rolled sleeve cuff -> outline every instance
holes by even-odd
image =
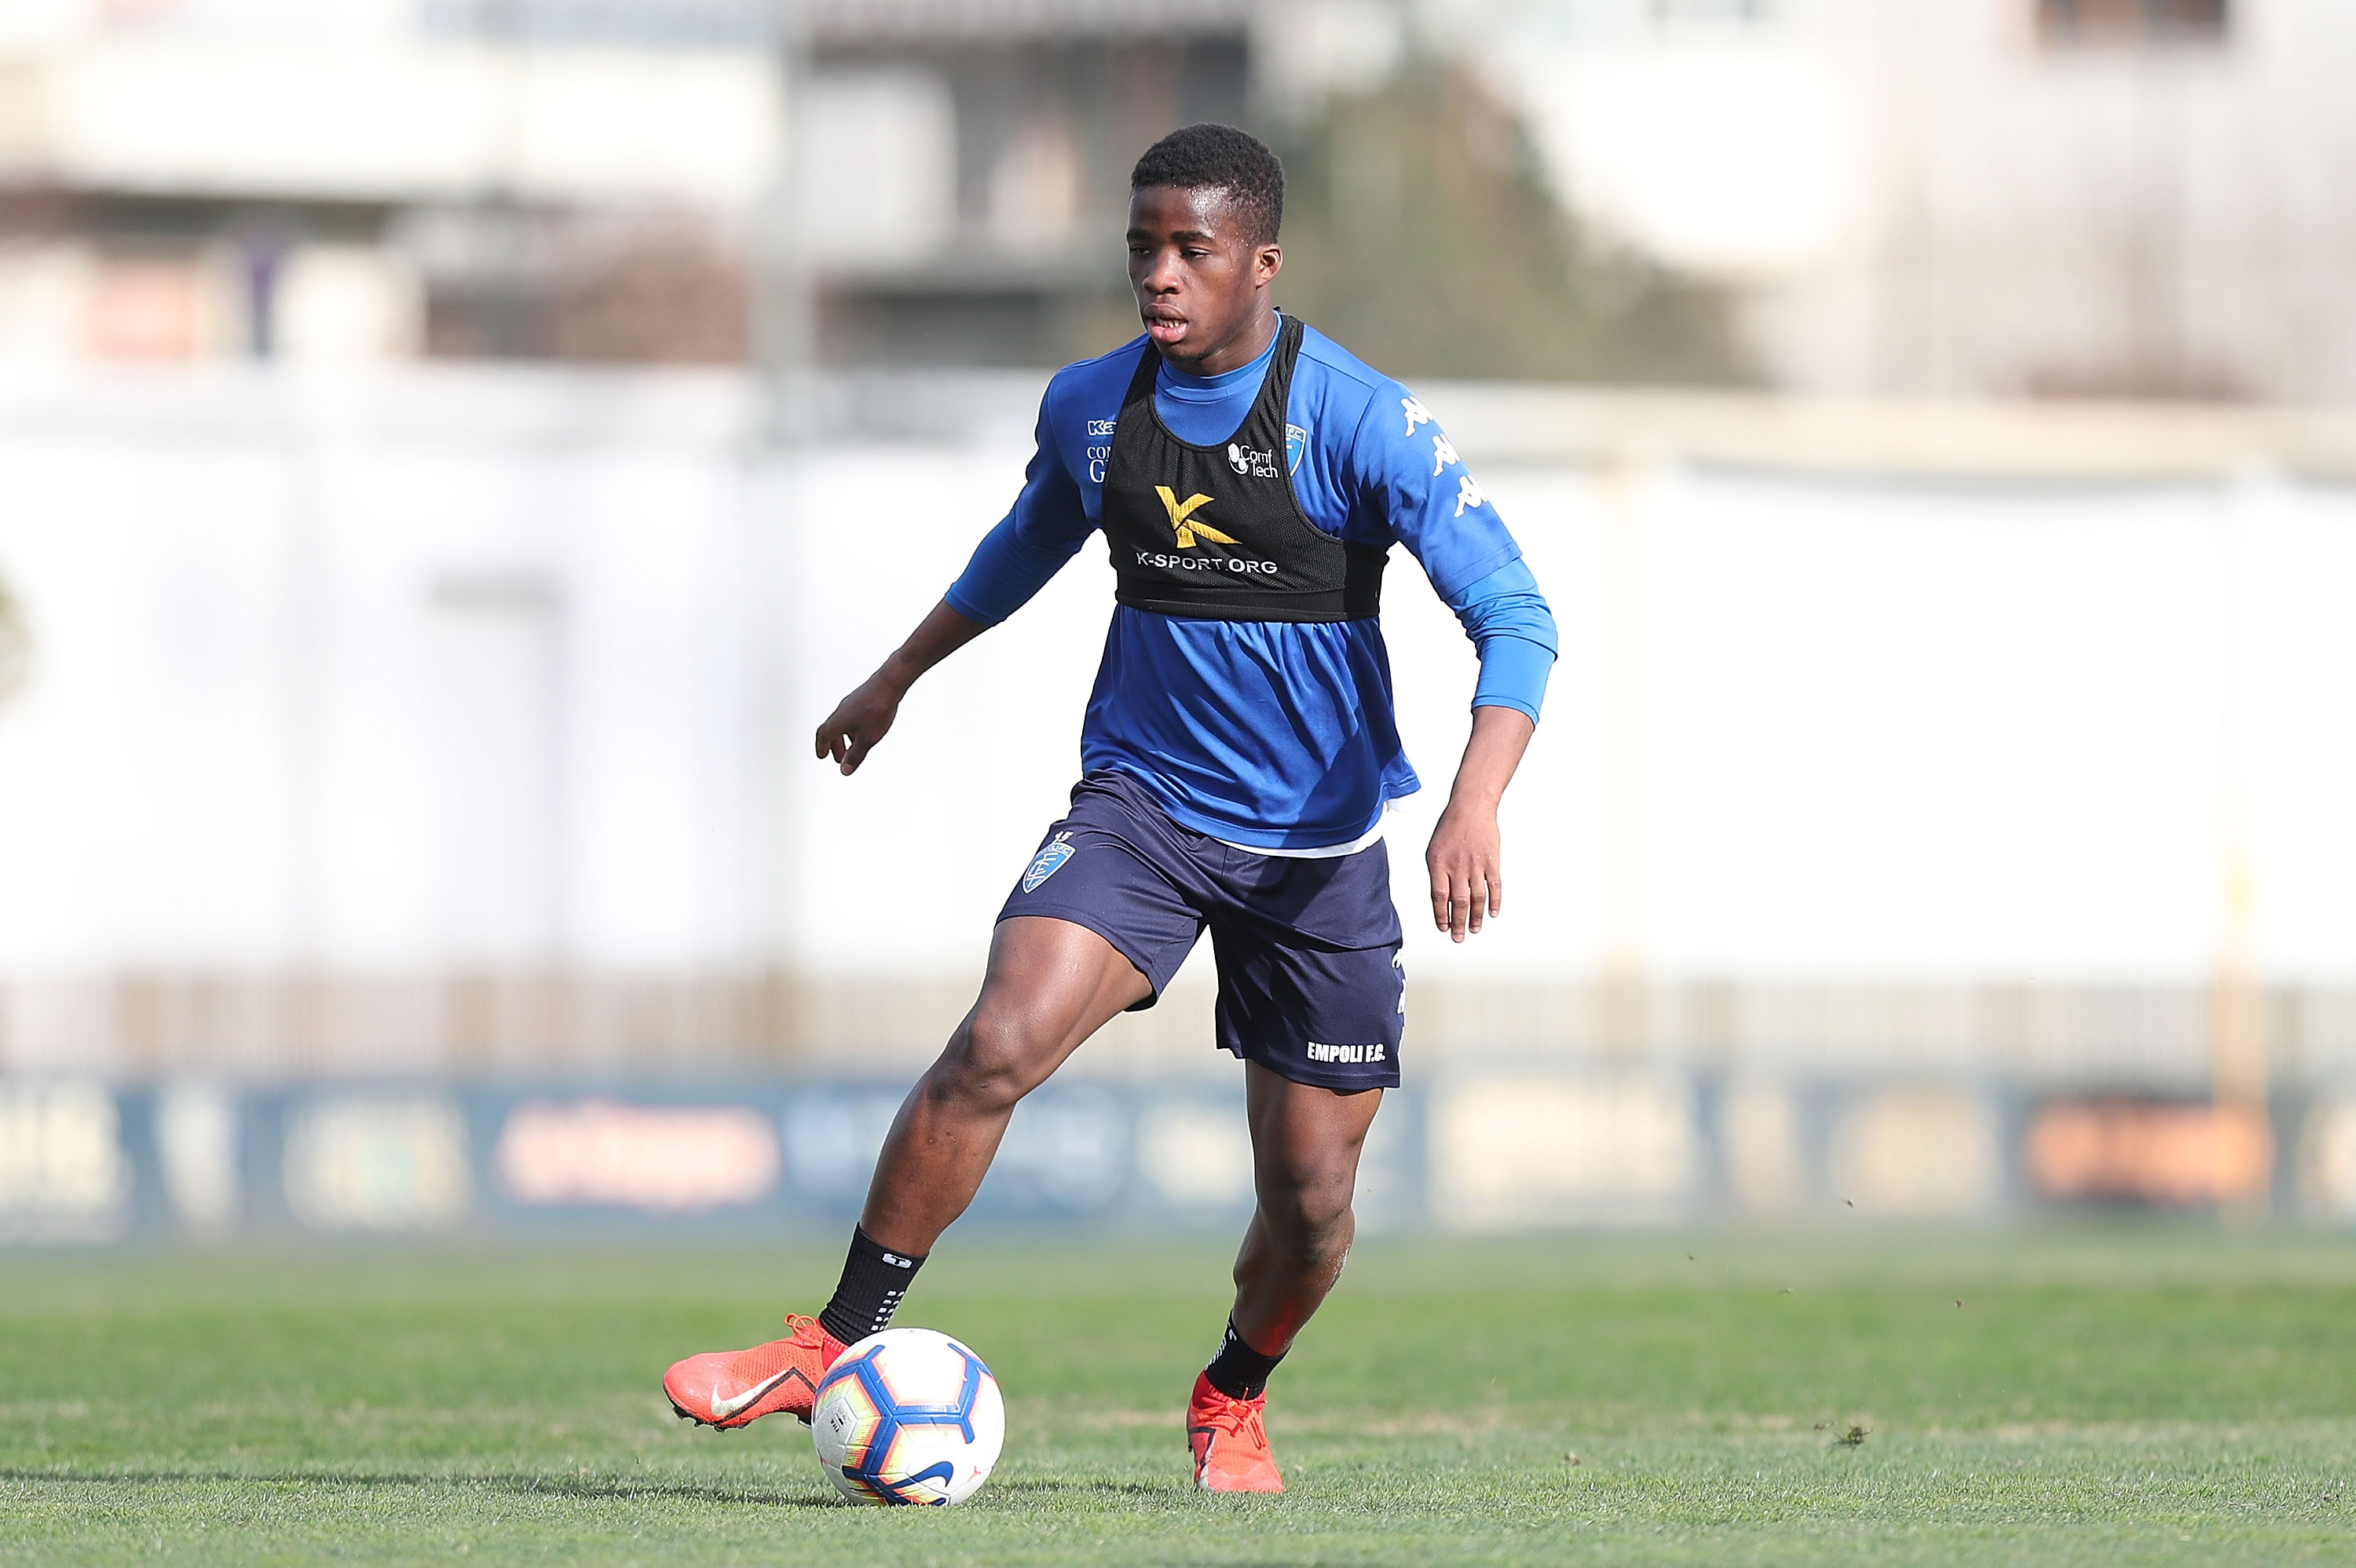
[[[1011,612],[1001,611],[993,613],[991,608],[978,602],[967,592],[965,581],[961,579],[947,590],[943,599],[952,610],[969,620],[984,625],[995,625],[1005,619]]]
[[[1510,708],[1537,722],[1556,654],[1545,645],[1518,636],[1500,635],[1484,639],[1480,649],[1480,672],[1472,707],[1490,706]]]

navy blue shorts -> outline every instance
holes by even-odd
[[[1402,930],[1390,894],[1387,846],[1381,841],[1349,855],[1318,859],[1270,856],[1236,848],[1173,822],[1140,784],[1119,773],[1091,773],[1074,789],[1070,813],[1054,825],[998,917],[1040,916],[1068,921],[1097,932],[1135,965],[1155,993],[1131,1011],[1152,1006],[1207,927],[1219,976],[1215,1024],[1218,1046],[1296,1083],[1343,1090],[1397,1086],[1403,1018]]]

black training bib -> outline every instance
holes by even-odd
[[[1285,411],[1304,327],[1296,318],[1282,316],[1275,357],[1241,428],[1224,445],[1205,447],[1180,441],[1162,424],[1152,397],[1162,356],[1149,339],[1123,400],[1102,485],[1102,523],[1117,577],[1119,603],[1175,616],[1235,621],[1336,622],[1376,616],[1386,552],[1345,542],[1310,524],[1294,497],[1287,460]]]

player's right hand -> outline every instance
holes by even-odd
[[[817,731],[816,754],[819,759],[834,761],[844,776],[855,773],[870,752],[891,730],[903,694],[878,673],[845,697]]]

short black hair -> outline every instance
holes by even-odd
[[[1144,153],[1132,169],[1131,190],[1158,187],[1225,189],[1248,226],[1253,244],[1273,243],[1280,231],[1284,201],[1284,176],[1281,163],[1266,144],[1246,132],[1224,123],[1204,123],[1183,127],[1162,137]]]

